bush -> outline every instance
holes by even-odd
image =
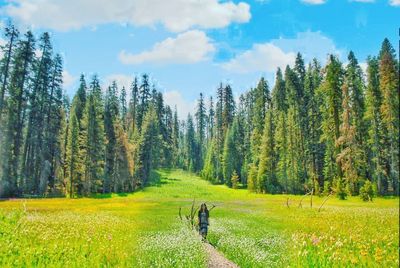
[[[323,191],[323,195],[327,196],[327,194],[328,196],[331,190],[330,187],[331,189],[331,183],[329,181],[325,181],[324,184]]]
[[[239,177],[236,172],[235,169],[232,174],[231,181],[231,185],[233,189],[237,189],[238,187]]]
[[[364,184],[360,189],[360,196],[363,201],[371,201],[373,200],[374,192],[374,188],[372,184],[369,180],[366,180]]]
[[[335,184],[334,190],[336,194],[337,197],[341,200],[345,200],[348,194],[347,191],[346,186],[343,180],[344,179],[338,178],[335,181],[334,186]]]

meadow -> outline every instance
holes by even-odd
[[[362,202],[359,197],[350,197],[344,201],[330,197],[319,213],[318,209],[325,197],[314,197],[312,209],[309,196],[302,201],[302,207],[298,206],[302,196],[282,195],[264,195],[251,193],[244,189],[234,190],[221,185],[212,185],[193,174],[178,170],[162,170],[153,174],[154,181],[151,186],[135,193],[123,195],[100,195],[89,198],[67,199],[63,198],[41,199],[17,199],[0,201],[0,267],[194,267],[206,267],[207,257],[199,237],[180,220],[178,214],[179,207],[187,214],[195,197],[197,205],[204,201],[217,207],[211,211],[210,230],[207,240],[228,258],[242,267],[399,267],[399,198],[378,198],[371,202]]]

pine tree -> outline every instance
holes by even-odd
[[[341,135],[337,141],[337,145],[339,145],[342,149],[338,155],[336,160],[340,165],[342,169],[345,180],[343,183],[347,184],[349,186],[351,194],[356,194],[358,191],[358,184],[360,179],[359,172],[360,166],[365,166],[365,163],[361,162],[363,152],[356,140],[356,126],[351,124],[354,113],[350,106],[350,99],[348,85],[344,83],[343,88],[343,102],[342,107],[343,111],[342,120],[342,124],[340,130]]]
[[[124,131],[127,129],[127,104],[126,95],[126,91],[125,87],[122,87],[120,97],[120,105],[121,117],[121,121]]]
[[[47,103],[46,120],[44,126],[44,149],[42,149],[42,161],[48,161],[50,165],[49,187],[54,193],[55,173],[61,157],[61,146],[59,138],[62,121],[63,98],[62,85],[63,84],[62,77],[62,58],[58,53],[53,60],[49,84]]]
[[[226,85],[224,89],[223,90],[223,96],[222,115],[222,119],[223,137],[224,137],[229,127],[232,123],[235,112],[235,103],[232,90],[230,86],[231,85]]]
[[[380,108],[382,103],[382,94],[379,85],[379,63],[377,58],[373,57],[369,57],[367,61],[368,65],[367,71],[367,75],[366,104],[366,111],[365,116],[366,124],[368,127],[368,137],[367,144],[369,148],[368,157],[369,162],[368,166],[370,166],[369,171],[373,182],[377,183],[378,190],[379,194],[386,194],[388,183],[388,178],[385,172],[383,151],[384,153],[383,142],[382,116]]]
[[[139,94],[138,81],[137,77],[135,76],[131,86],[131,97],[129,105],[129,111],[131,124],[131,128],[130,130],[131,132],[130,139],[134,133],[135,133],[137,120],[138,99]]]
[[[116,143],[116,136],[115,123],[119,115],[118,106],[118,99],[116,93],[118,89],[115,80],[107,91],[105,104],[104,117],[104,129],[106,141],[105,152],[105,164],[104,168],[103,189],[103,193],[110,193],[114,182],[115,171],[115,167]]]
[[[172,135],[172,145],[173,165],[175,167],[180,167],[179,154],[180,149],[179,151],[180,143],[179,145],[180,135],[180,129],[178,116],[177,107],[175,106],[173,118]]]
[[[340,117],[342,110],[342,95],[343,73],[341,64],[335,56],[331,55],[325,70],[326,74],[323,82],[320,88],[321,93],[324,97],[324,101],[320,108],[320,111],[322,115],[322,129],[323,133],[321,137],[322,141],[324,142],[326,147],[324,159],[324,179],[331,181],[337,176],[341,177],[341,170],[339,165],[336,165],[336,157],[339,152],[339,148],[336,143],[340,136],[340,124],[341,122]]]
[[[103,109],[102,106],[102,94],[97,77],[94,76],[90,85],[90,90],[83,119],[83,124],[86,131],[86,139],[85,143],[86,148],[85,169],[85,192],[88,194],[93,192],[96,193],[101,189],[101,184],[104,149],[104,130],[102,116]]]
[[[240,143],[239,122],[237,118],[235,118],[233,124],[228,130],[226,135],[223,153],[223,171],[224,181],[227,185],[231,187],[232,183],[231,179],[234,173],[239,174],[241,173],[242,157],[239,150],[240,146],[239,145]]]
[[[273,112],[272,107],[269,107],[268,111],[266,112],[265,123],[263,132],[263,136],[260,151],[260,157],[257,178],[258,185],[257,186],[258,190],[262,192],[275,193],[278,191],[278,186],[276,178],[276,167],[275,144],[274,138],[275,134],[275,128],[273,116]]]
[[[0,124],[2,118],[4,106],[5,106],[5,95],[6,91],[9,81],[8,81],[13,63],[12,59],[14,55],[14,51],[16,50],[18,41],[19,33],[18,29],[14,25],[10,24],[4,28],[5,33],[4,34],[7,41],[5,45],[1,47],[3,55],[2,59],[0,61],[1,86],[0,91]]]
[[[250,148],[252,157],[251,161],[254,165],[253,169],[258,169],[259,158],[264,125],[265,119],[265,115],[267,107],[267,102],[270,102],[270,94],[267,82],[264,78],[261,78],[259,82],[257,87],[253,91],[254,105],[252,113],[252,127]],[[253,181],[256,181],[257,177],[257,172],[255,172]],[[256,187],[259,185],[255,182],[254,185]]]
[[[23,157],[23,175],[29,192],[35,194],[44,194],[39,191],[39,178],[41,178],[40,173],[48,163],[46,159],[43,159],[44,139],[44,134],[47,108],[50,103],[48,98],[51,78],[51,73],[53,61],[52,54],[52,47],[49,34],[45,31],[40,38],[39,49],[41,52],[41,57],[35,62],[34,75],[31,92],[29,96],[29,115]]]
[[[207,119],[207,140],[210,141],[212,140],[214,132],[215,113],[214,109],[214,105],[212,96],[210,96],[209,103],[208,115]]]
[[[77,178],[82,176],[80,175],[76,175],[82,172],[81,167],[81,163],[79,163],[80,148],[79,141],[80,143],[79,136],[79,125],[78,120],[76,114],[72,109],[70,119],[70,128],[68,140],[67,154],[67,158],[69,170],[69,196],[72,198],[74,195],[74,191],[76,191],[76,187],[79,182]]]
[[[323,97],[318,91],[322,80],[320,63],[315,59],[314,59],[306,71],[305,84],[305,91],[309,98],[306,108],[309,120],[309,135],[307,138],[307,148],[309,156],[309,168],[311,180],[309,183],[313,189],[322,187],[323,183],[323,174],[324,156],[325,146],[321,139],[322,132],[321,127],[322,116],[319,110],[323,102]]]
[[[341,152],[337,155],[337,162],[340,163],[344,176],[352,194],[357,194],[359,189],[358,185],[360,178],[365,176],[365,157],[363,145],[363,137],[365,133],[364,114],[364,104],[362,72],[352,51],[348,55],[349,63],[346,69],[346,73],[342,90],[343,94],[343,99],[342,108],[343,112],[342,117],[342,124],[340,130],[341,137],[337,141],[337,145],[341,148]]]
[[[190,171],[196,172],[199,171],[199,167],[198,162],[199,161],[198,154],[198,145],[195,136],[195,131],[192,116],[189,114],[187,119],[186,128],[185,142],[186,150],[186,168]]]
[[[388,40],[387,38],[383,42],[379,57],[379,78],[380,88],[382,92],[382,103],[380,108],[382,116],[382,124],[385,134],[384,138],[385,146],[385,159],[388,165],[385,171],[389,177],[389,181],[395,193],[398,194],[399,176],[399,129],[400,125],[399,122],[400,118],[399,111],[399,75],[398,77],[399,69],[396,59],[395,51]]]
[[[0,196],[16,196],[18,187],[23,188],[23,182],[17,183],[20,178],[20,158],[26,110],[27,87],[34,58],[34,38],[31,32],[27,32],[24,40],[19,41],[15,53],[12,64],[14,67],[11,74],[9,89],[9,97],[7,103],[7,118],[4,127],[4,140],[0,140],[3,144],[2,148],[1,167],[2,172],[0,182],[3,192],[0,192]]]
[[[150,89],[149,78],[147,74],[143,74],[140,88],[139,89],[139,95],[138,100],[139,98],[139,104],[137,114],[137,126],[141,131],[142,122],[145,115],[148,109],[149,103],[151,98]]]
[[[206,127],[207,118],[203,95],[201,92],[200,95],[198,102],[197,109],[195,116],[196,118],[196,128],[198,148],[198,167],[200,170],[203,166],[203,159],[205,143]]]
[[[157,168],[157,159],[156,159],[158,152],[159,137],[158,120],[154,106],[150,104],[149,110],[148,110],[144,119],[140,140],[137,158],[138,162],[135,168],[135,175],[138,181],[138,185],[142,187],[148,184],[150,177],[150,173],[153,168]]]

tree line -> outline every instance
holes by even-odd
[[[1,48],[3,55],[0,61],[1,88],[0,95],[0,197],[58,195],[76,196],[96,193],[129,192],[146,185],[149,180],[151,170],[160,167],[183,167],[184,160],[182,152],[183,137],[181,123],[178,119],[177,111],[164,104],[163,95],[156,88],[147,74],[134,78],[131,88],[119,88],[115,81],[105,89],[101,88],[99,78],[95,75],[89,80],[82,74],[80,78],[79,87],[71,102],[63,91],[62,70],[62,57],[53,51],[49,33],[43,33],[38,39],[29,31],[22,36],[12,24],[6,26],[4,36],[7,42]]]
[[[367,192],[383,195],[399,194],[399,63],[396,58],[395,51],[389,41],[385,39],[377,56],[368,57],[366,74],[363,72],[354,53],[350,50],[346,64],[341,63],[337,56],[330,55],[324,68],[315,58],[306,66],[301,53],[297,54],[294,66],[286,66],[284,71],[278,68],[276,73],[275,84],[271,90],[266,80],[261,78],[258,85],[240,96],[239,101],[235,103],[230,85],[221,85],[217,90],[215,108],[211,97],[209,102],[208,115],[205,111],[203,96],[200,95],[196,114],[197,138],[192,142],[197,144],[197,152],[187,155],[192,164],[189,168],[200,173],[202,177],[214,183],[224,183],[231,187],[237,187],[239,182],[252,191],[266,193],[286,193],[299,194],[309,192],[320,194],[336,193],[342,199],[349,195],[356,195]],[[187,120],[189,126],[191,118]]]
[[[220,84],[214,101],[212,96],[207,101],[201,92],[195,113],[182,120],[178,119],[177,108],[166,105],[160,92],[147,74],[134,77],[130,88],[118,87],[116,81],[104,89],[96,75],[89,78],[81,75],[78,89],[71,101],[62,89],[62,57],[53,51],[49,33],[43,33],[38,39],[29,31],[22,36],[12,24],[5,27],[4,35],[6,42],[1,48],[3,54],[0,63],[0,197],[57,195],[74,196],[90,195],[94,193],[131,192],[150,183],[152,170],[161,167],[183,168],[200,174],[204,179],[236,188],[239,184],[253,191],[268,193],[303,193],[310,190],[321,193],[333,191],[355,195],[365,191],[363,185],[376,186],[378,194],[398,193],[399,81],[398,75],[399,65],[391,44],[385,38],[379,56],[367,58],[367,74],[363,73],[353,52],[349,53],[347,65],[342,64],[337,57],[330,55],[325,68],[315,59],[306,67],[302,56],[298,53],[294,66],[277,70],[275,84],[271,91],[266,80],[261,78],[257,86],[244,93],[235,101],[231,86]]]

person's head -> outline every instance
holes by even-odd
[[[202,206],[201,207],[200,210],[203,211],[207,211],[207,207],[205,203],[204,203],[200,205]]]

